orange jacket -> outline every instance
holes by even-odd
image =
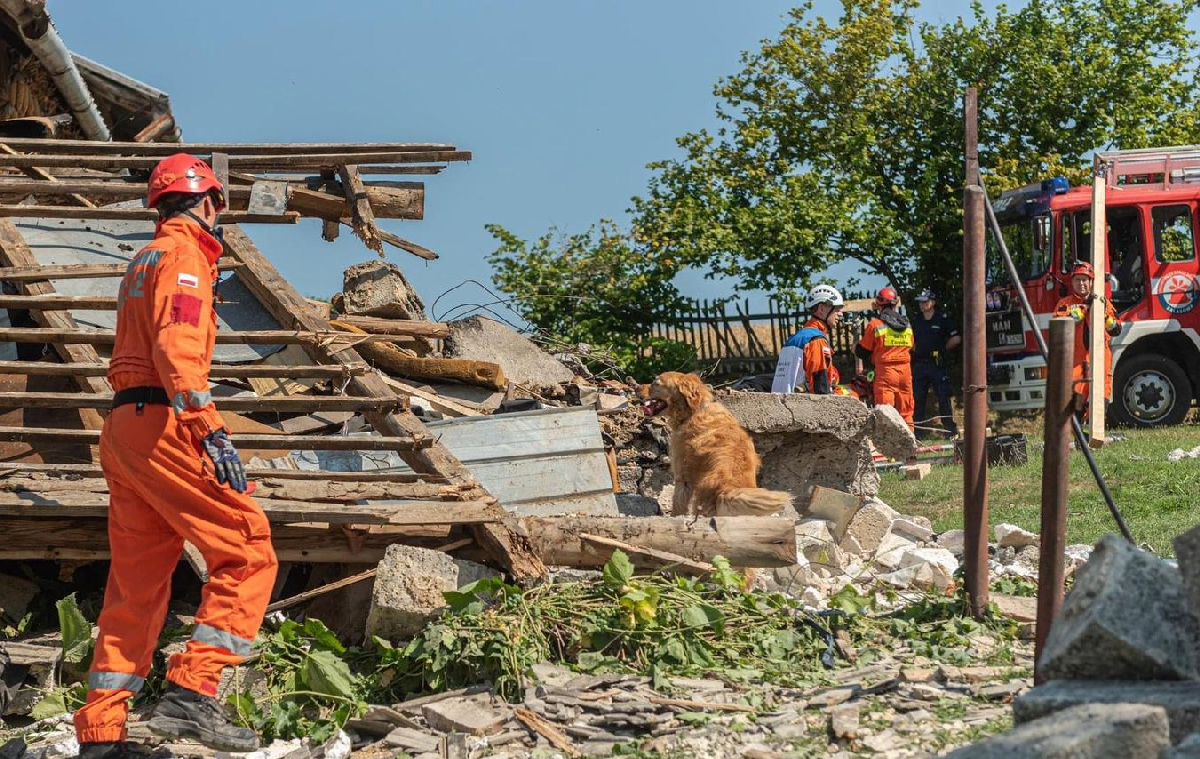
[[[130,262],[119,289],[116,335],[108,376],[115,391],[145,385],[165,388],[177,419],[198,438],[225,426],[212,402],[207,379],[216,335],[216,316],[213,306],[213,288],[217,275],[216,262],[222,252],[222,244],[195,222],[179,216],[158,224],[154,239]]]
[[[1089,301],[1072,293],[1060,299],[1054,313],[1054,317],[1069,317],[1075,321],[1075,331],[1073,365],[1073,375],[1076,380],[1083,379],[1085,372],[1084,366],[1089,363],[1089,331],[1091,327],[1091,309]],[[1104,369],[1106,381],[1106,397],[1111,396],[1111,385],[1112,363],[1111,338],[1120,332],[1121,325],[1111,301],[1105,299]]]
[[[911,354],[914,343],[914,335],[910,325],[902,330],[891,328],[881,318],[874,318],[867,324],[862,337],[857,345],[858,353],[868,353],[877,371],[882,367],[902,364],[906,367],[910,366]]]
[[[825,385],[829,388],[828,392],[836,392],[836,388],[840,383],[840,376],[832,360],[832,350],[827,336],[828,332],[828,328],[825,322],[815,317],[811,317],[803,324],[801,328],[811,328],[819,330],[826,335],[824,339],[812,339],[804,346],[803,359],[803,368],[809,383],[809,392],[814,392],[812,386],[815,378],[819,377],[821,372],[825,373],[826,380]]]

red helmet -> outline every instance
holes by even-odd
[[[879,308],[898,304],[900,299],[895,289],[891,287],[884,287],[878,293],[874,301],[876,307]]]
[[[209,165],[202,160],[186,153],[177,153],[162,160],[153,169],[149,178],[149,186],[146,204],[148,208],[156,208],[163,195],[173,193],[203,194],[214,190],[218,195],[218,212],[226,207],[226,197],[224,189]]]
[[[1094,277],[1094,270],[1091,264],[1085,261],[1078,261],[1075,264],[1071,272],[1071,277],[1080,276],[1086,276],[1090,278]]]

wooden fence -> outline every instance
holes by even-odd
[[[773,373],[781,346],[801,327],[807,315],[803,311],[786,308],[772,297],[765,312],[752,312],[749,302],[693,301],[693,308],[666,317],[652,327],[652,335],[692,346],[703,369],[720,378]],[[852,376],[854,363],[853,349],[861,332],[862,322],[850,313],[844,313],[842,322],[830,337],[836,362],[843,376]]]

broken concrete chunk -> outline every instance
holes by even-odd
[[[1046,680],[1069,679],[1153,679],[1168,680],[1195,679],[1198,675],[1196,660],[1197,621],[1189,609],[1178,571],[1157,557],[1132,546],[1117,535],[1109,534],[1100,539],[1087,564],[1077,572],[1075,582],[1052,626],[1037,671]]]
[[[1056,680],[1035,687],[1017,697],[1013,702],[1014,722],[1019,725],[1084,704],[1139,704],[1162,707],[1166,712],[1170,728],[1170,741],[1176,744],[1192,733],[1200,732],[1200,682],[1188,681],[1165,681],[1161,682],[1139,681]]]
[[[447,357],[488,361],[499,365],[510,382],[524,386],[545,387],[570,382],[575,375],[570,370],[529,340],[498,321],[480,316],[472,316],[465,319],[449,322],[450,335],[444,343]]]
[[[366,624],[368,636],[375,635],[388,640],[409,639],[418,633],[446,607],[443,592],[452,591],[483,578],[497,575],[494,571],[470,561],[455,559],[442,552],[399,544],[387,546],[384,558],[379,565]]]
[[[1200,527],[1195,527],[1174,538],[1173,542],[1180,575],[1190,609],[1194,615],[1200,616]]]
[[[831,735],[836,739],[855,739],[858,735],[860,724],[860,706],[857,702],[834,706],[829,712],[829,727]]]
[[[879,547],[885,536],[889,533],[892,522],[900,515],[884,502],[876,498],[868,498],[851,520],[848,530],[848,534],[854,537],[863,551],[869,553],[875,552]]]
[[[873,407],[871,412],[869,437],[877,450],[886,457],[899,460],[906,459],[916,454],[917,442],[912,431],[899,413],[894,407],[882,405]]]
[[[891,525],[890,530],[895,533],[899,534],[915,542],[921,543],[931,540],[934,534],[932,530],[928,525],[922,524],[912,517],[902,517],[894,520]]]
[[[801,516],[825,520],[829,525],[829,529],[835,542],[840,542],[845,536],[852,519],[863,503],[862,497],[831,488],[818,485],[813,487],[811,497],[806,507],[801,510]]]
[[[397,727],[384,738],[385,744],[401,749],[410,754],[415,753],[438,752],[440,744],[440,738],[415,729],[404,727]]]
[[[1010,547],[1020,549],[1029,546],[1036,546],[1039,542],[1039,536],[1034,533],[1027,531],[1016,525],[1005,523],[994,526],[995,543],[1001,547]]]
[[[345,270],[340,310],[345,314],[388,318],[422,320],[426,319],[423,301],[407,280],[398,266],[384,261],[374,260],[352,266]]]
[[[939,535],[936,541],[940,547],[947,549],[957,556],[963,555],[965,548],[965,532],[960,529],[951,529]]]
[[[511,709],[503,703],[493,704],[487,693],[474,696],[453,697],[427,704],[422,707],[422,715],[431,727],[444,733],[464,733],[477,736],[484,736],[498,733],[511,716]]]
[[[958,567],[958,562],[952,553],[946,549],[926,547],[917,547],[905,551],[900,559],[900,569],[915,566],[928,566],[931,586],[939,590],[944,590],[953,583],[953,576]]]
[[[1161,707],[1130,703],[1122,704],[1086,705],[1070,708],[1050,717],[1030,722],[1014,729],[952,752],[946,756],[960,759],[1158,759],[1161,751],[1169,745],[1167,714]]]
[[[874,563],[882,569],[890,571],[899,569],[905,553],[916,547],[911,541],[900,535],[888,532],[883,540],[877,547],[873,559]]]
[[[919,463],[915,464],[902,466],[900,470],[903,474],[906,480],[922,480],[931,474],[932,470],[932,465],[928,463]]]

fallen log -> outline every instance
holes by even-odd
[[[714,571],[714,566],[706,562],[691,560],[674,553],[651,549],[617,540],[581,533],[580,538],[589,547],[596,551],[606,563],[615,550],[621,550],[628,556],[633,564],[640,569],[659,569],[670,568],[674,573],[695,576],[706,576]]]
[[[760,568],[790,566],[796,563],[795,519],[783,517],[727,517],[694,519],[687,517],[612,517],[575,515],[568,517],[508,517],[512,530],[527,537],[546,565],[589,568],[601,568],[608,559],[608,553],[593,551],[586,536],[604,538],[638,546],[648,550],[673,554],[698,562],[709,562],[716,556],[723,556],[735,566]],[[654,568],[652,559],[638,564],[637,556],[630,555],[636,566]]]

